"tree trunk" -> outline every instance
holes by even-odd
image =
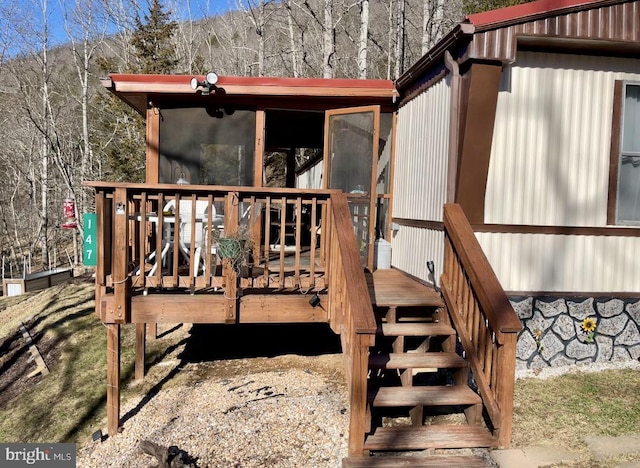
[[[298,49],[296,41],[296,37],[294,31],[293,18],[293,14],[291,5],[288,1],[286,4],[287,14],[288,31],[290,44],[292,65],[292,72],[294,77],[297,78],[301,76],[300,63],[298,57]]]
[[[424,56],[435,44],[439,37],[444,19],[444,7],[443,0],[424,0],[423,9],[423,26],[422,47],[421,51]]]
[[[49,143],[46,137],[48,126],[49,93],[48,84],[49,75],[48,64],[48,24],[47,1],[42,1],[42,10],[44,26],[42,39],[42,62],[41,66],[42,76],[42,98],[43,132],[41,146],[41,195],[40,218],[39,243],[42,250],[42,268],[45,269],[49,266],[49,260],[48,251],[49,247],[48,230],[48,203],[49,181]]]
[[[358,56],[359,79],[367,79],[367,45],[368,37],[369,15],[369,0],[362,0],[361,3],[360,28],[360,36]]]
[[[398,78],[404,71],[405,50],[406,30],[405,5],[406,0],[398,0],[397,8],[396,27],[396,46],[395,63],[394,78]]]
[[[333,58],[335,53],[335,34],[333,22],[333,14],[332,10],[333,4],[332,0],[325,0],[324,7],[323,41],[323,78],[334,78]]]

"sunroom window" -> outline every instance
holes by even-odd
[[[255,120],[255,111],[216,107],[208,108],[165,108],[161,109],[160,132],[160,165],[159,182],[164,183],[174,183],[180,179],[192,184],[219,185],[252,186],[254,182]]]
[[[621,133],[621,138],[618,172],[616,223],[626,225],[640,225],[640,83],[623,83],[623,91]]]

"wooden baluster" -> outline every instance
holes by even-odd
[[[207,196],[207,208],[206,215],[207,221],[204,234],[205,238],[205,244],[203,253],[205,269],[204,275],[205,275],[204,287],[210,287],[212,283],[212,267],[211,262],[213,242],[213,205],[214,201],[212,193]]]
[[[164,243],[169,241],[169,239],[164,239],[164,207],[165,203],[163,193],[158,194],[157,216],[158,220],[156,226],[156,250],[155,261],[156,263],[155,276],[158,288],[163,286],[162,261],[162,251]]]
[[[286,217],[286,197],[281,197],[280,218],[280,262],[279,283],[279,287],[284,290],[285,284],[285,255]]]
[[[487,334],[488,332],[484,316],[480,311],[479,326],[479,331],[477,348],[478,350],[478,360],[481,366],[483,373],[485,369],[485,360],[486,348]]]
[[[179,287],[179,267],[180,253],[179,242],[180,208],[180,195],[176,192],[175,197],[174,219],[173,236],[172,243],[173,241],[173,258],[172,287]]]
[[[147,200],[146,193],[142,192],[141,197],[139,215],[139,221],[135,220],[139,223],[139,238],[138,242],[140,246],[138,262],[139,266],[138,273],[139,277],[137,279],[141,287],[146,288],[146,271],[145,269],[148,252],[146,247],[148,234],[146,217],[147,209]]]
[[[248,272],[248,282],[249,287],[254,287],[254,282],[253,267],[256,260],[259,261],[260,241],[260,226],[258,222],[260,214],[257,209],[255,196],[250,196],[250,207],[248,233],[252,241],[251,250],[249,253],[248,266],[247,268]]]
[[[322,247],[321,254],[321,262],[323,266],[326,265],[326,256],[330,256],[331,254],[332,243],[329,234],[332,228],[332,216],[330,216],[332,205],[331,199],[329,198],[322,207],[323,214],[322,212],[321,243]],[[327,287],[328,282],[327,278],[330,273],[326,270],[325,275],[323,287]]]
[[[295,208],[296,212],[295,237],[295,256],[294,279],[294,285],[297,289],[301,287],[300,272],[300,265],[301,243],[301,232],[302,204],[302,200],[299,195],[296,199],[296,203]]]
[[[317,198],[313,196],[312,200],[311,211],[311,218],[310,247],[309,262],[310,260],[309,283],[309,288],[311,289],[315,288],[315,267],[316,249],[317,227],[316,223],[317,209]]]
[[[195,194],[192,194],[191,199],[190,229],[189,262],[188,260],[189,268],[189,286],[193,294],[195,287],[195,282],[199,267],[199,259],[195,258],[196,229],[197,203],[197,198]]]
[[[237,318],[238,292],[238,279],[231,260],[227,258],[223,260],[223,271],[225,282],[225,296],[226,316],[225,321],[228,323],[235,323]],[[229,192],[226,197],[225,204],[225,233],[231,233],[238,232],[239,209],[240,201],[237,192]]]
[[[265,200],[265,223],[264,246],[264,286],[267,287],[269,286],[269,277],[270,255],[270,242],[271,220],[271,197],[267,196]]]

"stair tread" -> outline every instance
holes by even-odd
[[[342,468],[415,468],[446,467],[485,468],[490,466],[485,459],[479,456],[469,455],[460,455],[406,456],[393,456],[385,455],[383,456],[373,456],[351,457],[343,459]]]
[[[400,323],[385,323],[381,324],[381,331],[384,336],[451,336],[456,334],[455,330],[451,327],[443,323],[431,322],[432,323],[424,322],[417,323],[405,322]]]
[[[372,404],[377,407],[389,407],[412,406],[422,405],[427,406],[462,405],[469,405],[483,403],[481,397],[467,386],[417,386],[413,387],[382,387],[374,391]]]
[[[426,353],[395,353],[371,355],[369,361],[369,367],[391,369],[424,368],[458,368],[467,366],[467,362],[461,357],[454,353],[438,352],[428,352]]]
[[[496,441],[486,428],[481,426],[461,425],[432,425],[428,426],[402,426],[377,428],[375,432],[367,437],[364,446],[365,450],[411,450],[435,448],[457,448],[490,447],[495,445]]]

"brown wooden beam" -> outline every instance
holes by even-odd
[[[240,298],[239,323],[328,323],[328,317],[326,309],[326,300],[322,295],[320,305],[316,307],[312,307],[309,303],[311,296],[299,294],[291,295],[270,295],[251,295]]]
[[[471,223],[484,223],[484,209],[486,189],[497,103],[502,64],[472,63],[469,70],[463,76],[463,91],[459,145],[458,177],[456,185],[456,202],[461,205],[467,217]]]
[[[254,175],[253,186],[258,187],[263,187],[263,181],[264,160],[265,138],[265,114],[264,110],[256,110],[256,130],[254,156]]]
[[[146,116],[146,177],[145,179],[147,183],[159,183],[159,162],[160,158],[159,153],[160,127],[160,108],[153,106],[147,109]]]
[[[114,227],[112,256],[113,260],[112,274],[113,278],[115,302],[112,308],[107,309],[107,318],[110,323],[127,323],[129,316],[129,283],[130,279],[128,275],[129,261],[128,230],[129,225],[127,212],[128,208],[127,195],[127,189],[123,188],[116,188],[114,196],[115,213],[113,223]]]
[[[120,420],[120,325],[118,324],[106,324],[107,332],[107,420],[108,434],[111,436],[117,434]]]
[[[607,225],[615,225],[616,221],[617,205],[617,197],[620,157],[621,141],[621,134],[623,115],[623,80],[616,80],[614,84],[614,91],[612,115],[611,141],[610,148],[609,176],[607,204]]]
[[[227,323],[227,299],[221,294],[154,294],[135,296],[131,298],[131,321],[136,324],[153,323]],[[287,295],[277,294],[252,294],[239,298],[238,323],[326,323],[328,319],[326,308],[326,296],[321,295],[321,304],[314,308],[309,303],[310,295],[294,294]],[[114,294],[107,294],[101,297],[107,308],[113,307]]]

